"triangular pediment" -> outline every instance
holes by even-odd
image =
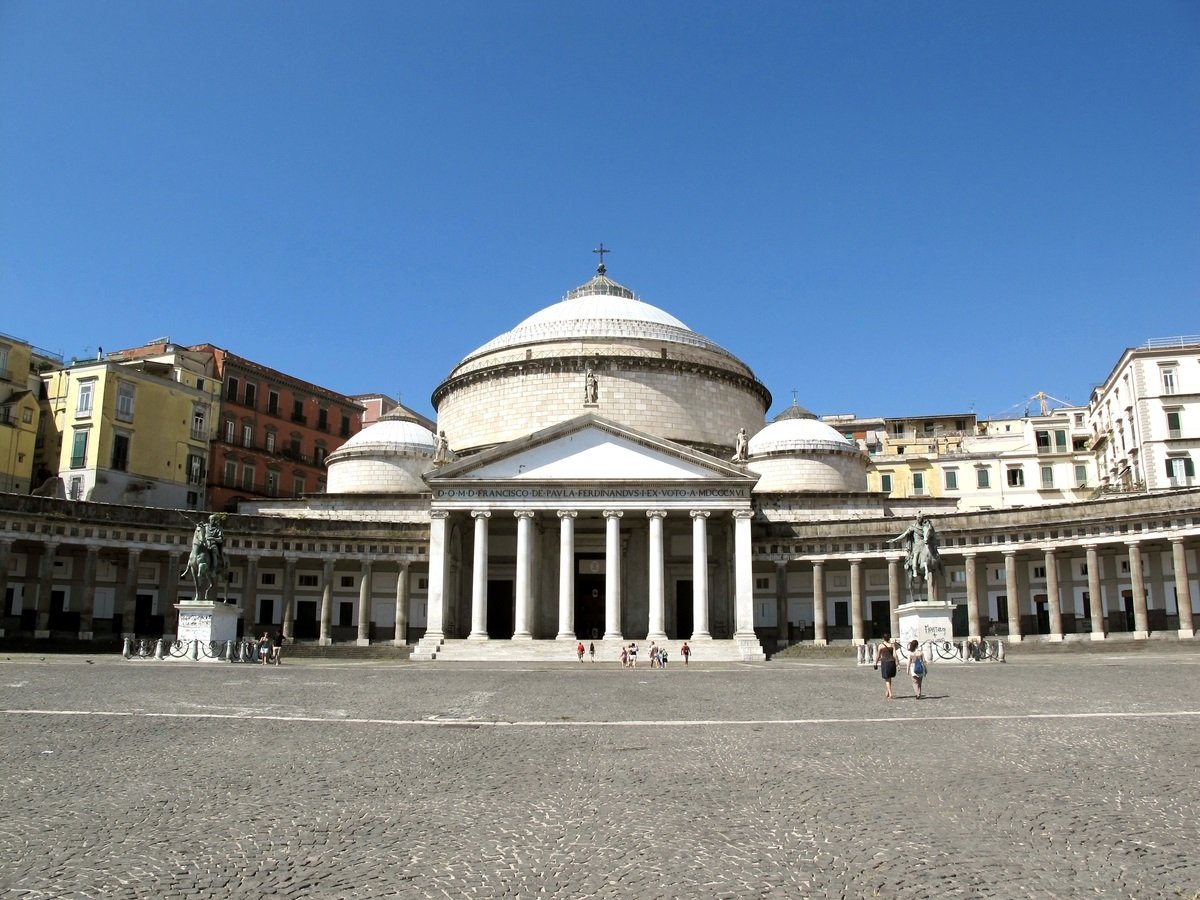
[[[453,481],[532,481],[536,482],[657,481],[728,479],[755,481],[758,476],[708,455],[592,415],[588,415],[547,428],[528,436],[445,466],[426,477],[431,484]]]

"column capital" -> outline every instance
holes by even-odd
[[[430,519],[447,519],[450,515],[450,511],[443,509],[435,509],[430,511]]]
[[[578,510],[557,510],[557,516],[561,519],[575,519],[578,515]]]
[[[471,516],[476,519],[486,518],[490,518],[491,514],[491,510],[471,510]]]
[[[533,510],[529,509],[523,509],[519,510],[514,510],[513,515],[518,519],[533,519],[537,513]]]
[[[754,510],[740,509],[732,512],[733,519],[751,519],[754,515]]]
[[[617,519],[621,518],[624,514],[622,510],[617,510],[607,509],[603,511],[603,516],[607,519],[617,518]]]
[[[646,511],[647,518],[664,518],[668,515],[667,510],[663,509],[651,509]]]
[[[1005,558],[1015,558],[1019,550],[1013,549],[1005,549],[1001,552]]]
[[[689,513],[690,517],[694,519],[698,519],[702,518],[707,519],[712,513],[708,510],[691,510]]]
[[[811,564],[815,567],[823,567],[828,560],[824,557],[819,557],[811,560]]]
[[[1126,539],[1125,544],[1127,548],[1132,549],[1137,548],[1142,542],[1143,544],[1143,539],[1139,538]]]

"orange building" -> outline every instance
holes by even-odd
[[[351,397],[306,382],[208,344],[190,346],[191,351],[212,354],[215,375],[223,384],[217,432],[212,444],[208,488],[210,509],[235,511],[239,501],[268,497],[295,497],[324,491],[326,482],[324,459],[362,428],[363,407]]]

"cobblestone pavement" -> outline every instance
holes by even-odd
[[[0,898],[415,897],[721,898],[726,897],[1200,897],[1199,652],[1042,656],[998,664],[934,667],[920,702],[900,677],[896,701],[885,702],[879,673],[840,662],[623,669],[612,663],[548,665],[300,663],[269,667],[234,664],[0,656]]]

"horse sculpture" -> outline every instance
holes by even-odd
[[[920,589],[928,584],[929,575],[942,571],[936,532],[928,516],[921,514],[898,537],[888,540],[889,543],[902,542],[906,552],[905,567],[909,595],[922,593]]]
[[[205,523],[196,524],[193,536],[192,547],[187,564],[180,577],[191,575],[196,592],[196,599],[209,601],[213,586],[223,582],[226,568],[223,550],[223,531],[215,514]]]

